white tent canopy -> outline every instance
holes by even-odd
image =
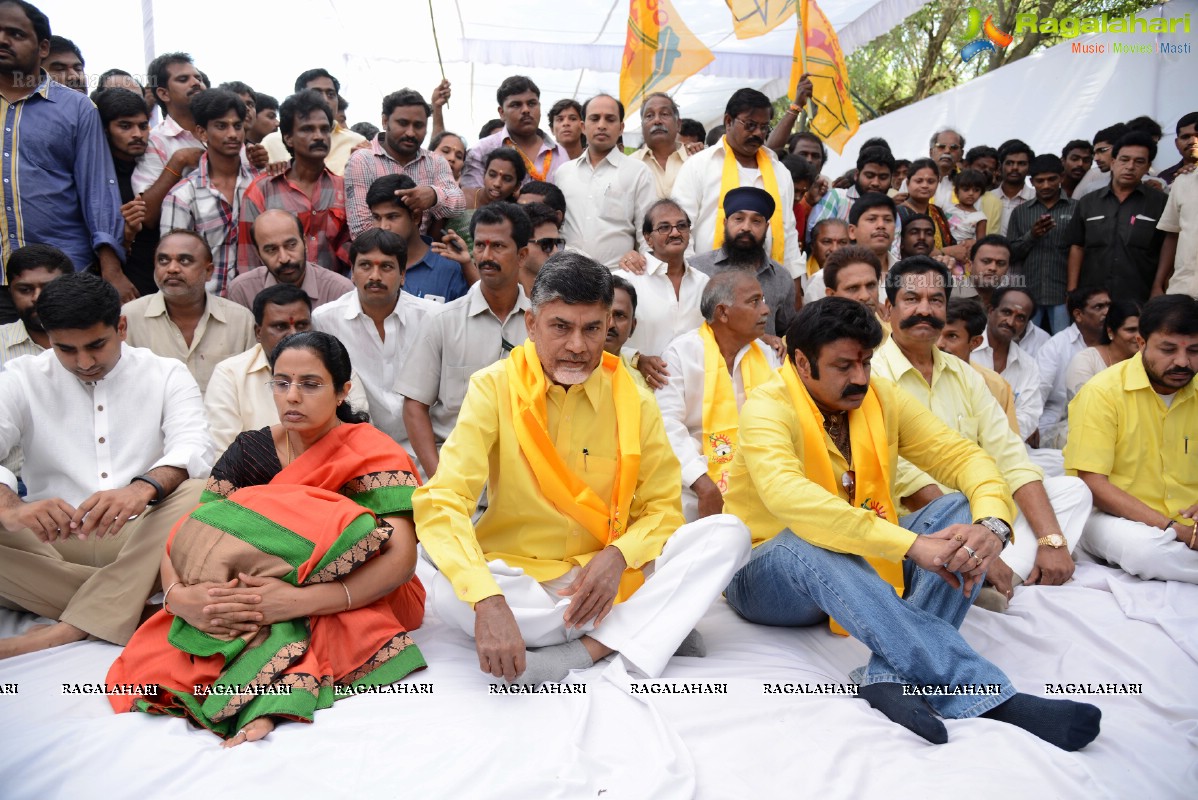
[[[1183,87],[1192,85],[1195,54],[1112,54],[1111,43],[1140,44],[1193,42],[1191,35],[1118,34],[1106,33],[1077,37],[981,76],[958,87],[863,124],[840,156],[831,151],[824,173],[834,177],[854,167],[861,145],[872,136],[886,138],[897,158],[926,157],[932,133],[950,126],[964,135],[967,147],[984,144],[996,147],[1007,139],[1020,138],[1036,151],[1057,153],[1070,139],[1090,140],[1095,132],[1116,123],[1146,114],[1159,122],[1165,131],[1155,164],[1160,169],[1180,160],[1172,142],[1176,121],[1186,113],[1198,110],[1198,94]],[[1198,0],[1176,0],[1138,13],[1142,18],[1198,16]],[[1073,53],[1073,44],[1106,46],[1103,54]]]
[[[106,0],[102,15],[82,0],[41,0],[40,6],[49,16],[55,32],[72,39],[82,48],[91,76],[115,66],[136,74],[144,71],[144,52],[188,51],[214,83],[237,79],[280,99],[290,93],[295,76],[306,69],[323,65],[339,78],[350,107],[348,120],[378,123],[381,97],[407,85],[428,96],[441,77],[427,3],[414,0],[389,5],[349,0],[298,0],[285,4],[215,0],[202,6],[149,0]],[[473,142],[481,125],[496,114],[495,89],[508,74],[527,74],[541,87],[544,106],[566,97],[584,98],[618,89],[619,62],[626,33],[629,0],[566,4],[544,0],[452,0],[432,3],[445,71],[455,90],[445,121]],[[731,13],[723,0],[673,0],[673,5],[688,27],[715,53],[715,61],[672,93],[686,115],[708,123],[719,119],[729,94],[744,86],[756,87],[772,97],[786,93],[797,22],[793,18],[764,36],[738,41],[733,34]],[[837,30],[846,54],[889,30],[924,4],[925,0],[823,0],[821,7]],[[639,141],[639,119],[629,118],[627,142]],[[152,44],[144,47],[141,21],[144,15]],[[794,0],[759,0],[763,5]]]

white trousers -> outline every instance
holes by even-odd
[[[1174,580],[1198,584],[1198,551],[1189,549],[1185,543],[1177,541],[1173,533],[1143,523],[1113,516],[1094,509],[1088,520],[1081,546],[1086,553],[1140,578],[1154,580]]]
[[[1038,448],[1032,448],[1025,445],[1025,449],[1031,462],[1043,470],[1045,478],[1065,477],[1063,450],[1046,447]]]
[[[527,647],[541,647],[564,643],[588,635],[622,656],[631,669],[649,678],[659,677],[673,653],[742,566],[748,561],[752,543],[749,530],[737,517],[721,513],[681,526],[667,541],[659,558],[645,568],[646,582],[626,601],[616,604],[597,630],[591,623],[580,629],[566,629],[562,618],[572,599],[557,595],[557,591],[569,585],[578,574],[578,567],[554,581],[541,583],[498,559],[488,565],[515,617]],[[430,589],[432,603],[439,617],[474,637],[475,615],[471,605],[458,599],[450,582],[438,571]]]
[[[1092,494],[1081,479],[1074,477],[1051,477],[1044,480],[1043,484],[1051,506],[1067,542],[1066,546],[1071,555],[1081,539],[1092,507]],[[1037,535],[1023,514],[1019,512],[1013,526],[1014,542],[1002,552],[1001,558],[1017,576],[1016,586],[1027,578],[1034,567],[1038,550]]]

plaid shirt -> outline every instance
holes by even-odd
[[[262,175],[255,179],[245,191],[241,204],[237,263],[242,267],[255,267],[263,265],[251,240],[250,229],[257,216],[267,209],[282,209],[297,216],[304,231],[307,261],[315,263],[341,274],[346,274],[349,266],[348,253],[350,234],[346,219],[345,191],[343,178],[332,173],[326,167],[315,191],[315,201],[289,180],[286,173],[274,177]]]
[[[207,242],[212,252],[214,271],[207,288],[210,293],[226,296],[228,283],[238,274],[239,213],[241,209],[243,195],[256,176],[256,171],[241,163],[235,186],[232,202],[226,199],[212,182],[209,173],[209,157],[206,152],[201,158],[197,169],[173,187],[162,203],[160,231],[164,233],[176,229],[192,230],[200,234]]]
[[[380,177],[391,174],[406,174],[419,186],[431,186],[436,193],[437,203],[423,215],[422,230],[426,229],[431,220],[457,216],[465,210],[464,196],[446,160],[440,155],[421,148],[415,158],[403,166],[384,149],[380,134],[370,142],[370,150],[362,149],[354,151],[346,164],[344,177],[349,225],[352,236],[356,236],[373,226],[366,200],[367,193],[372,182]]]

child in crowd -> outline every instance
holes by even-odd
[[[986,187],[986,177],[981,171],[973,169],[964,169],[957,173],[953,179],[956,202],[945,210],[947,215],[952,236],[957,243],[972,246],[973,241],[986,236],[987,217],[977,206]]]

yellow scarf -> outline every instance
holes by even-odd
[[[782,203],[777,180],[770,158],[764,146],[756,152],[757,166],[761,174],[765,190],[775,201],[775,211],[770,220],[770,231],[772,239],[770,257],[778,263],[783,263],[785,246]],[[725,137],[722,141],[724,152],[723,170],[718,205],[713,249],[720,249],[724,243],[725,214],[723,206],[725,196],[731,189],[738,188],[741,184],[737,160]]]
[[[881,518],[897,524],[898,516],[890,492],[888,445],[882,408],[872,387],[858,409],[851,410],[848,415],[851,448],[856,476],[855,502],[858,507],[872,511]],[[842,486],[836,477],[832,461],[827,449],[827,439],[823,425],[824,418],[802,383],[792,363],[788,362],[781,371],[803,431],[804,459],[803,467],[806,477],[838,498]],[[869,562],[883,579],[892,585],[901,597],[904,587],[902,563],[870,558]],[[848,634],[834,619],[830,621],[833,632],[843,635]]]
[[[711,328],[705,321],[698,330],[704,349],[703,438],[703,451],[708,463],[707,473],[723,494],[727,491],[728,469],[733,459],[738,439],[739,410],[737,406],[733,379],[728,370]],[[751,388],[768,380],[773,372],[757,341],[753,341],[741,360],[740,365],[746,396]]]

